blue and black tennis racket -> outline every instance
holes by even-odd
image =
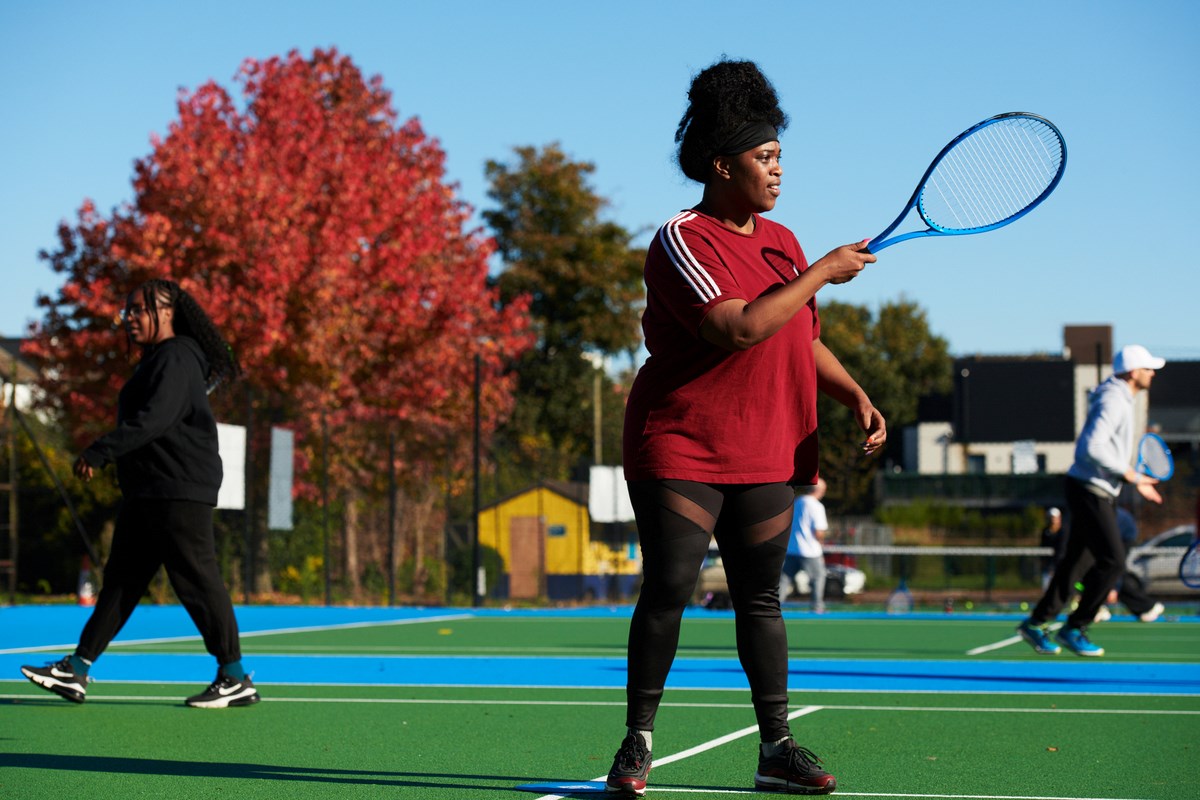
[[[893,244],[918,237],[983,233],[1013,223],[1044,201],[1060,182],[1066,164],[1066,144],[1059,130],[1047,120],[1034,114],[1015,112],[998,115],[976,124],[952,140],[933,160],[904,209],[894,222],[865,246],[868,252],[875,253]],[[927,227],[888,237],[914,209]]]

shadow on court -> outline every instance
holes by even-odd
[[[334,784],[446,789],[495,793],[495,782],[518,784],[548,781],[547,777],[494,775],[479,775],[371,770],[357,770],[246,763],[215,763],[139,758],[47,754],[24,754],[0,753],[0,769],[20,768],[52,771],[244,780],[291,781]]]

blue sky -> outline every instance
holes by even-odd
[[[878,263],[849,285],[825,288],[820,296],[873,307],[901,297],[917,302],[956,355],[1060,352],[1064,324],[1113,324],[1115,346],[1138,342],[1169,358],[1200,359],[1200,277],[1190,243],[1200,215],[1200,46],[1200,3],[1178,0],[1143,2],[777,2],[773,3],[492,0],[288,2],[0,2],[0,67],[4,120],[0,128],[0,334],[17,336],[37,313],[34,296],[59,284],[36,252],[54,246],[56,227],[90,197],[105,214],[131,198],[132,165],[174,118],[176,93],[214,79],[230,88],[241,60],[335,45],[369,75],[381,75],[402,119],[415,116],[447,152],[448,178],[476,210],[488,207],[483,169],[487,159],[510,160],[513,147],[559,142],[573,159],[594,162],[593,188],[611,202],[606,215],[647,240],[653,228],[700,197],[672,162],[672,137],[692,74],[724,55],[756,60],[775,84],[792,122],[784,137],[784,193],[771,217],[793,229],[812,260],[840,244],[876,235],[895,217],[932,156],[952,137],[978,120],[1006,111],[1032,111],[1054,120],[1068,140],[1068,166],[1060,188],[1033,214],[993,234],[903,243],[883,252]]]

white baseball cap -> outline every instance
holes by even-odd
[[[1061,516],[1061,511],[1056,507],[1051,507],[1046,511],[1047,517],[1057,517]]]
[[[1113,361],[1113,373],[1118,374],[1124,374],[1136,369],[1146,368],[1154,370],[1161,369],[1166,363],[1164,359],[1152,356],[1150,352],[1144,347],[1139,345],[1127,345],[1116,354]]]

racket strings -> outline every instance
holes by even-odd
[[[1017,116],[981,128],[965,137],[945,153],[926,181],[920,200],[920,213],[936,229],[965,231],[993,226],[1019,213],[1037,201],[1053,183],[1061,168],[1064,154],[1062,141],[1053,128],[1035,119]]]
[[[1173,462],[1170,452],[1163,443],[1155,439],[1149,439],[1142,443],[1139,455],[1144,466],[1146,473],[1162,480],[1172,472]]]
[[[1193,544],[1185,554],[1180,563],[1180,577],[1183,583],[1192,588],[1200,588],[1200,549]]]

